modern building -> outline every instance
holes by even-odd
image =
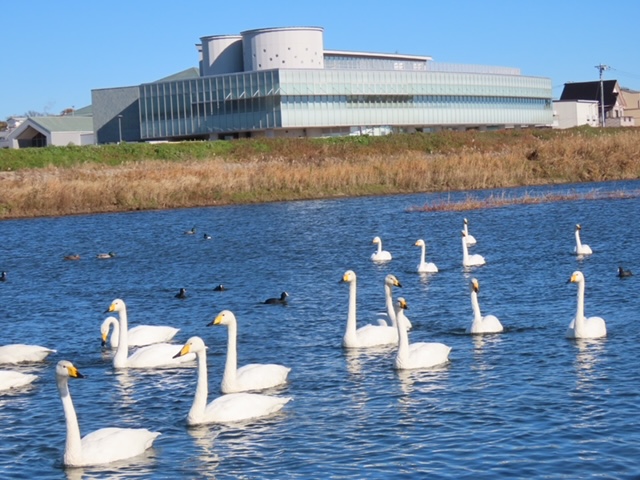
[[[438,64],[428,56],[324,50],[324,30],[319,27],[286,27],[249,30],[236,35],[218,35],[201,37],[197,49],[199,53],[199,69],[192,69],[162,80],[137,86],[92,90],[94,129],[97,143],[135,142],[142,141],[210,140],[241,137],[324,136],[395,131],[436,131],[442,129],[492,129],[551,126],[553,119],[551,79],[522,75],[518,68]]]

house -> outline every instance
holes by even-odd
[[[622,87],[620,93],[625,103],[625,116],[633,117],[635,122],[635,126],[640,126],[640,91],[637,91]]]
[[[584,125],[588,125],[594,127],[598,127],[600,123],[599,102],[594,100],[558,100],[553,102],[554,112],[554,119],[553,128],[562,129],[571,128]]]
[[[5,138],[2,146],[6,148],[20,148],[75,145],[81,146],[94,144],[93,119],[90,114],[91,108],[86,106],[84,113],[80,111],[73,112],[79,114],[60,116],[27,117],[13,129],[7,129],[8,134]]]
[[[599,105],[599,112],[600,124],[602,124],[602,118],[604,115],[604,126],[609,127],[623,127],[636,126],[633,117],[625,116],[625,100],[621,93],[621,88],[616,80],[606,80],[602,81],[580,82],[566,83],[559,102],[578,101],[596,101]]]

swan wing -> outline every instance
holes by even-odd
[[[384,345],[394,345],[398,343],[398,335],[396,327],[368,324],[356,330],[356,334],[358,342],[358,346],[363,347],[368,347]]]
[[[280,385],[287,381],[287,377],[291,369],[282,365],[276,364],[248,364],[243,366],[236,371],[236,387],[233,391],[237,392],[251,390],[260,390]]]
[[[165,343],[159,343],[140,348],[127,358],[127,366],[131,368],[144,368],[167,367],[173,366],[194,361],[196,357],[194,353],[189,353],[183,356],[176,358],[172,358],[182,350],[180,345]]]
[[[11,345],[0,346],[0,364],[14,364],[26,362],[38,362],[43,360],[51,353],[55,353],[55,350],[36,345],[16,344],[9,344]]]
[[[18,388],[29,384],[33,382],[37,377],[36,375],[28,374],[7,370],[0,370],[0,391],[8,390],[14,388]]]
[[[495,333],[502,332],[504,329],[501,323],[498,318],[493,315],[488,315],[478,319],[474,319],[469,327],[467,327],[466,333]]]
[[[427,368],[445,363],[447,362],[451,347],[441,343],[429,342],[417,342],[419,343],[410,344],[409,351],[410,364],[414,366],[410,368]]]
[[[158,343],[162,343],[170,341],[175,336],[180,329],[168,326],[143,325],[139,325],[128,330],[128,340],[129,346],[144,346]]]
[[[82,465],[97,465],[133,457],[139,455],[152,446],[153,442],[160,434],[159,432],[152,432],[146,429],[120,428],[102,428],[86,435],[81,441],[82,447]]]
[[[283,397],[273,396],[251,393],[232,393],[218,397],[207,405],[202,419],[190,424],[201,423],[230,423],[243,421],[258,418],[269,415],[278,411],[287,403],[291,400],[291,397]]]

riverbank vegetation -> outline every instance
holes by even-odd
[[[453,191],[640,178],[640,129],[597,129],[585,127],[560,131],[546,129],[485,132],[480,131],[401,134],[378,137],[361,136],[319,139],[247,139],[227,141],[56,147],[0,150],[0,219],[42,216],[255,203],[290,200],[404,193]]]

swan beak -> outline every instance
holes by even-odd
[[[402,288],[402,286],[399,280],[397,280],[397,278],[393,281],[393,285],[398,287]]]
[[[479,292],[479,282],[475,279],[472,280],[473,291],[477,293]]]
[[[408,309],[409,308],[407,302],[403,299],[399,299],[398,303],[399,303],[400,308],[404,309]]]
[[[111,306],[103,313],[107,313],[114,312],[115,310],[115,305],[113,304],[109,305]]]
[[[189,353],[190,353],[190,346],[191,345],[187,344],[182,347],[182,348],[177,354],[173,356],[174,359],[185,355]]]
[[[571,277],[567,282],[568,283],[574,283],[578,281],[577,279],[577,275],[574,273]]]
[[[222,323],[223,317],[222,315],[218,315],[212,322],[211,324],[214,325],[220,325]]]
[[[105,346],[107,341],[108,333],[103,333],[102,336],[102,346]]]
[[[76,367],[72,366],[68,366],[67,369],[70,377],[75,378],[84,378],[84,375],[81,374]]]

